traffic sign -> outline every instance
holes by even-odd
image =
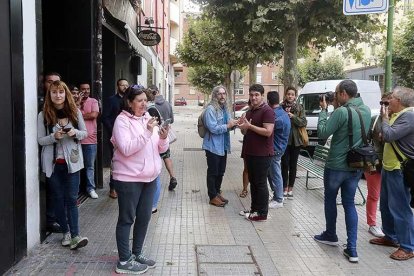
[[[382,13],[387,12],[388,8],[388,0],[343,0],[343,13],[346,15],[371,14],[372,13]]]

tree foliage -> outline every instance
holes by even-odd
[[[319,60],[314,58],[310,58],[306,59],[303,63],[298,64],[299,81],[299,85],[303,87],[304,84],[311,81],[343,79],[347,76],[344,71],[342,59],[335,56],[333,56],[326,59],[322,62]]]
[[[376,15],[345,16],[342,12],[343,0],[245,0],[241,1],[233,0],[196,0],[201,4],[206,13],[227,25],[229,21],[234,26],[242,26],[246,24],[253,30],[259,30],[265,33],[279,35],[284,44],[284,84],[297,86],[297,53],[299,47],[312,47],[321,50],[328,46],[338,46],[343,49],[356,50],[355,45],[360,42],[370,40],[372,31],[378,30],[382,27]],[[244,17],[243,15],[240,11],[245,11]]]
[[[221,68],[212,66],[200,65],[201,66],[190,67],[188,74],[188,79],[191,85],[195,87],[204,94],[209,95],[213,87],[217,85],[223,84],[224,82],[225,71]]]
[[[394,73],[398,74],[398,85],[406,86],[414,89],[414,11],[408,17],[407,21],[403,28],[401,33],[396,36],[395,43],[393,58],[393,67]]]

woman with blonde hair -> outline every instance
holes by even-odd
[[[69,246],[73,250],[86,246],[88,242],[88,238],[79,236],[79,230],[77,200],[79,189],[80,175],[80,171],[83,167],[83,159],[82,152],[79,142],[87,136],[86,127],[81,113],[76,106],[72,94],[64,82],[60,81],[54,81],[50,86],[46,93],[43,111],[39,113],[37,125],[38,131],[38,143],[42,146],[41,157],[42,170],[46,175],[48,184],[52,195],[52,200],[56,217],[63,233],[62,246]]]

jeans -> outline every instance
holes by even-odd
[[[380,201],[380,207],[383,231],[387,238],[394,241],[399,242],[401,248],[412,253],[414,250],[414,222],[413,213],[410,207],[410,199],[411,201],[410,189],[408,183],[404,183],[402,171],[398,170],[388,171],[383,169],[382,173]]]
[[[357,235],[358,217],[354,201],[356,190],[358,186],[358,183],[362,175],[362,170],[352,171],[345,171],[330,169],[325,167],[324,174],[324,190],[325,196],[324,201],[324,205],[326,224],[326,231],[327,235],[332,237],[336,236],[336,230],[337,208],[336,200],[339,189],[341,189],[342,204],[344,209],[347,234],[347,249],[356,249]]]
[[[222,180],[225,172],[227,159],[227,151],[224,156],[217,155],[207,150],[206,149],[207,167],[208,165],[207,172],[207,181],[208,195],[210,200],[216,197],[219,192],[220,192],[221,188]]]
[[[273,199],[277,202],[282,203],[283,201],[283,182],[281,172],[281,158],[282,154],[280,153],[276,153],[276,155],[271,158],[271,162],[268,177],[268,181],[273,192],[274,192]]]
[[[268,215],[268,204],[269,192],[267,184],[267,177],[271,161],[271,156],[256,156],[246,155],[246,162],[247,166],[251,192],[251,212],[256,212],[260,215]]]
[[[78,236],[79,234],[78,214],[77,201],[78,192],[79,192],[80,175],[79,171],[74,173],[68,173],[67,164],[55,164],[53,173],[48,180],[55,213],[57,221],[60,225],[62,232],[66,233],[70,231],[72,237]]]
[[[116,239],[119,257],[119,261],[126,261],[130,258],[131,254],[129,243],[130,232],[132,224],[134,224],[133,234],[132,251],[133,254],[137,255],[141,254],[142,249],[151,216],[151,210],[156,189],[156,185],[155,180],[149,183],[139,182],[126,182],[114,180],[114,186],[118,196],[119,214],[116,229]]]
[[[283,181],[283,187],[285,188],[289,187],[293,188],[295,182],[297,171],[297,166],[298,158],[300,151],[300,147],[296,147],[292,145],[288,145],[282,157],[281,161],[281,165]]]
[[[161,192],[161,183],[160,176],[159,176],[155,179],[156,187],[157,187],[155,192],[152,206],[153,209],[156,209],[158,204]]]
[[[368,172],[364,172],[365,178],[367,182],[367,189],[368,189],[366,205],[366,210],[367,224],[370,226],[376,226],[376,216],[379,198],[380,197],[381,185],[381,173],[379,172],[370,173]]]
[[[95,189],[95,183],[94,168],[97,151],[97,144],[82,144],[82,149],[84,161],[84,165],[86,172],[86,180],[87,182],[86,189],[88,193]]]

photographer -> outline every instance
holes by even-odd
[[[357,85],[351,80],[344,80],[337,85],[335,93],[337,102],[340,106],[332,113],[328,120],[327,104],[324,96],[320,104],[322,110],[319,115],[318,126],[318,138],[326,139],[333,134],[332,142],[324,171],[324,186],[325,192],[324,205],[326,224],[326,230],[319,235],[315,235],[314,239],[318,242],[330,245],[338,245],[338,238],[336,232],[336,226],[337,210],[336,199],[339,189],[341,189],[341,196],[346,219],[346,228],[348,236],[347,243],[347,247],[343,253],[350,262],[358,262],[358,257],[356,248],[358,216],[355,207],[354,199],[359,180],[362,175],[362,170],[350,168],[347,163],[346,158],[349,148],[358,146],[362,144],[362,137],[360,121],[358,114],[354,108],[358,108],[362,116],[362,120],[365,126],[369,127],[371,118],[371,112],[368,106],[364,105],[362,98],[357,97]],[[348,116],[347,105],[351,108],[352,115],[353,143],[349,146],[348,133]]]

